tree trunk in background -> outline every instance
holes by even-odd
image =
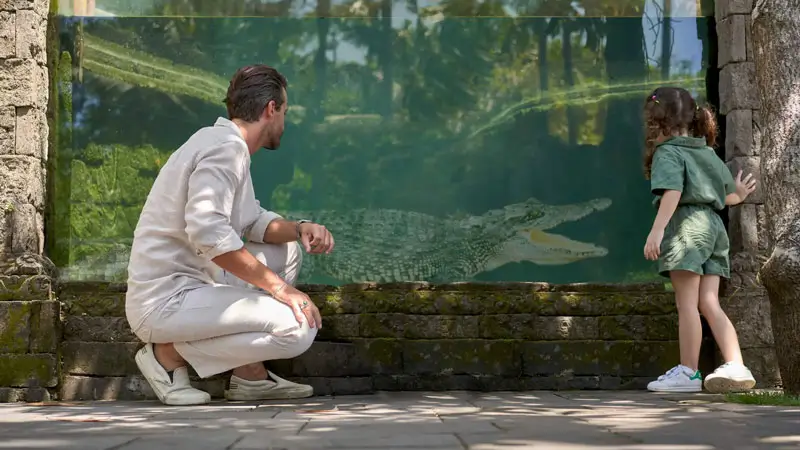
[[[670,66],[672,46],[671,8],[671,0],[663,0],[662,23],[662,43],[660,67],[661,71],[661,76],[663,80],[669,79],[670,73]]]
[[[608,227],[630,228],[631,224],[642,223],[641,208],[649,204],[651,197],[644,178],[640,178],[642,184],[632,191],[630,184],[617,182],[621,175],[632,181],[642,174],[643,128],[642,114],[645,95],[635,95],[619,98],[612,97],[608,100],[600,156],[603,169],[594,174],[596,186],[602,186],[602,195],[614,199],[624,199],[624,204],[613,205],[615,213],[608,216]],[[644,51],[644,36],[641,12],[624,11],[624,17],[608,18],[605,25],[606,44],[604,54],[606,64],[607,80],[610,89],[623,84],[639,84],[647,79],[646,61]],[[610,253],[605,259],[608,267],[613,267],[616,278],[623,281],[631,270],[641,271],[643,266],[641,249],[647,236],[649,223],[628,234],[611,234],[607,246],[612,249],[621,249]],[[630,243],[631,239],[641,242],[641,247]]]
[[[800,0],[758,0],[752,14],[752,32],[756,82],[760,98],[763,135],[761,145],[761,182],[764,190],[765,210],[770,255],[760,274],[760,278],[767,291],[771,306],[771,318],[777,356],[785,391],[790,394],[800,395],[800,303],[800,89],[800,54],[797,50],[800,44]]]
[[[330,25],[330,0],[318,0],[316,12],[318,47],[315,57],[314,64],[315,87],[314,92],[314,101],[311,109],[312,117],[310,118],[312,123],[319,123],[324,119],[325,115],[324,102],[326,98],[327,76],[327,61],[328,37]]]
[[[383,78],[380,89],[380,114],[385,118],[391,117],[393,106],[393,68],[394,64],[393,43],[393,34],[391,12],[392,14],[392,0],[381,0],[381,29],[382,33],[381,38],[382,43],[378,57],[383,76]]]
[[[570,92],[575,86],[573,69],[572,46],[571,36],[572,36],[573,23],[569,20],[565,18],[561,22],[562,36],[562,53],[565,82]],[[575,106],[567,106],[566,113],[568,132],[568,142],[570,146],[577,145],[578,133],[578,127]]]

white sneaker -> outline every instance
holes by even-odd
[[[661,376],[656,380],[648,384],[647,389],[654,392],[682,392],[686,393],[693,392],[701,392],[703,387],[702,384],[703,380],[700,371],[696,371],[682,365],[679,365],[674,367]]]
[[[306,398],[313,395],[313,387],[288,381],[279,377],[271,372],[267,372],[270,379],[255,381],[248,381],[232,375],[230,381],[229,387],[224,393],[226,399],[233,401],[248,401],[282,399],[293,399]]]
[[[750,390],[755,386],[756,382],[750,370],[742,364],[738,363],[728,362],[719,367],[711,374],[706,377],[705,382],[705,387],[709,392],[716,393],[738,392]]]
[[[171,378],[155,357],[152,344],[147,344],[135,354],[135,361],[142,374],[149,384],[161,402],[166,405],[183,406],[204,404],[209,403],[211,399],[209,393],[196,389],[191,386],[187,367],[182,367],[174,370]]]

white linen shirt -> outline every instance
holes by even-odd
[[[239,128],[232,121],[220,117],[213,126],[201,128],[172,154],[157,176],[145,203],[135,230],[128,269],[128,286],[126,298],[126,310],[134,330],[154,311],[185,291],[214,284],[210,274],[216,265],[211,261],[215,257],[244,247],[243,237],[252,242],[262,243],[266,229],[271,221],[282,216],[262,209],[255,197],[250,171],[251,156]]]

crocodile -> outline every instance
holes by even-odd
[[[548,205],[530,197],[527,201],[492,210],[478,216],[457,216],[441,217],[410,211],[391,209],[355,209],[347,211],[326,210],[278,212],[288,219],[307,219],[323,224],[332,232],[336,243],[334,251],[327,255],[306,254],[298,282],[307,283],[317,275],[323,275],[343,283],[423,281],[438,282],[468,281],[477,275],[512,263],[528,261],[539,265],[561,265],[589,258],[604,257],[609,251],[590,243],[579,242],[560,235],[544,232],[565,222],[578,220],[594,212],[607,209],[612,203],[609,199],[600,198],[576,204]],[[128,243],[119,242],[113,251],[94,254],[64,270],[62,276],[71,279],[81,279],[125,281],[130,248]]]
[[[559,265],[607,255],[608,249],[592,244],[576,241],[560,235],[544,232],[565,222],[578,220],[594,212],[607,209],[611,204],[611,199],[599,198],[576,204],[558,205],[546,205],[533,197],[525,201],[489,211],[479,216],[459,216],[439,217],[418,212],[389,209],[355,209],[347,211],[320,210],[316,211],[292,211],[281,214],[288,219],[307,219],[325,225],[333,234],[336,244],[332,253],[320,255],[305,255],[299,282],[307,282],[315,275],[324,275],[345,283],[422,281],[437,282],[469,281],[479,274],[496,269],[510,263],[531,262],[540,265]]]

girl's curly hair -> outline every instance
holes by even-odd
[[[654,90],[646,99],[644,109],[646,128],[645,137],[644,174],[646,179],[650,179],[653,157],[660,139],[685,132],[689,135],[695,137],[704,137],[708,146],[714,147],[716,141],[717,133],[717,122],[713,112],[708,106],[699,106],[689,92],[683,88],[673,87],[661,87]]]

